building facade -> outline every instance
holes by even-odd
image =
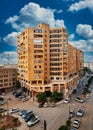
[[[56,91],[66,93],[75,88],[77,84],[78,77],[78,73],[83,67],[83,52],[81,51],[69,44],[68,39],[68,34],[65,28],[50,28],[48,24],[47,24],[42,23],[38,25],[37,28],[28,28],[23,31],[18,37],[18,71],[19,75],[18,77],[21,84],[24,87],[29,91],[32,96],[35,95],[40,92],[51,92]],[[82,52],[82,56],[81,54],[80,52]]]
[[[12,64],[14,65],[6,64],[8,65],[0,66],[0,93],[5,93],[9,91],[7,90],[11,90],[16,84],[17,76],[17,65]]]
[[[84,64],[84,68],[85,67],[89,68],[93,73],[93,62],[85,62]]]

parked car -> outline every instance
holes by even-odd
[[[44,103],[43,107],[45,108],[49,106],[47,102],[45,103]]]
[[[75,119],[73,123],[73,127],[78,128],[79,128],[80,124],[80,120],[79,119]]]
[[[74,115],[74,110],[70,110],[69,113],[69,118],[73,117]]]
[[[21,116],[28,110],[20,110],[18,114]]]
[[[0,105],[2,105],[6,103],[4,101],[0,101]]]
[[[20,101],[25,102],[29,100],[30,99],[26,98],[22,98],[22,100]]]
[[[4,100],[3,97],[0,97],[0,101],[3,101]]]
[[[65,98],[63,102],[67,104],[68,103],[70,102],[70,98]]]
[[[33,112],[34,111],[27,111],[21,116],[24,118],[29,114]]]
[[[40,102],[38,107],[41,108],[43,107],[44,103],[41,102],[41,104]]]
[[[31,126],[39,122],[40,120],[41,119],[37,116],[28,121],[27,125],[30,127]]]
[[[84,113],[84,112],[82,108],[79,108],[76,114],[78,116],[82,117]]]
[[[74,89],[72,92],[72,94],[76,94],[77,93],[77,89]]]
[[[73,127],[69,130],[77,130],[77,129]]]
[[[21,95],[17,98],[20,100],[24,99],[25,97],[22,95]]]
[[[27,122],[36,116],[32,113],[30,114],[28,114],[25,118],[26,123]]]
[[[82,103],[85,101],[81,98],[79,97],[78,96],[77,98],[76,96],[75,101]]]
[[[86,94],[86,99],[89,99],[90,98],[89,94]]]
[[[56,106],[55,102],[52,102],[51,105],[51,107],[55,107]]]
[[[15,91],[14,90],[12,94],[14,95],[18,92]]]
[[[4,112],[8,110],[4,108],[0,108],[0,112]]]
[[[19,111],[19,108],[17,107],[15,108],[11,108],[13,109],[9,110],[9,114],[15,113]]]
[[[18,91],[15,95],[16,99],[17,98],[22,95],[22,93],[18,93]]]

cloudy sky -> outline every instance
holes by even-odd
[[[43,22],[47,23],[52,27],[66,27],[68,34],[69,38],[69,42],[76,47],[84,51],[84,58],[85,62],[93,62],[93,0],[45,0],[0,0],[0,65],[8,63],[8,59],[9,59],[9,63],[17,63],[17,35],[26,28],[29,27],[36,27],[39,23]]]

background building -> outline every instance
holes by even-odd
[[[65,28],[50,28],[48,24],[47,24],[42,23],[37,26],[37,28],[28,28],[23,31],[18,37],[18,71],[19,75],[18,77],[20,82],[23,87],[27,88],[28,92],[33,96],[40,92],[51,92],[55,91],[67,93],[68,92],[76,87],[79,75],[79,73],[83,68],[84,61],[83,58],[84,58],[83,53],[81,50],[79,50],[68,43],[68,36],[67,32]]]
[[[89,68],[93,73],[93,62],[85,62],[84,64],[84,68],[85,67]]]
[[[16,85],[17,75],[17,65],[11,64],[6,64],[8,65],[0,66],[0,93],[2,93],[5,92],[3,93],[10,91],[8,90],[14,89],[12,88]]]

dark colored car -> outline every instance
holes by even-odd
[[[26,112],[28,111],[26,110],[20,110],[18,114],[21,116]]]
[[[33,113],[33,111],[27,111],[21,116],[24,118],[31,113]]]
[[[36,116],[32,113],[33,114],[28,114],[25,118],[26,123],[27,122],[31,119],[35,117]]]
[[[4,100],[1,96],[0,99],[0,101],[3,101]]]
[[[18,97],[22,95],[22,93],[17,93],[16,92],[15,97]]]
[[[18,92],[15,91],[14,90],[12,94],[14,95]]]
[[[77,93],[77,89],[74,89],[72,92],[72,94],[76,94]]]
[[[44,103],[41,102],[41,104],[40,102],[38,107],[41,108],[43,107]]]

